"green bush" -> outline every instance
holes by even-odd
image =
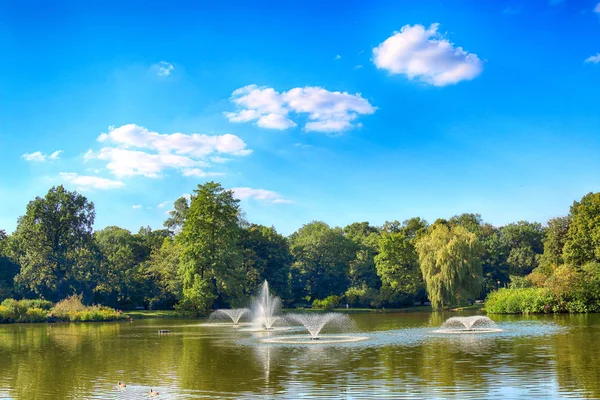
[[[377,307],[379,304],[379,291],[375,289],[366,287],[365,285],[361,287],[351,287],[346,291],[345,296],[346,301],[350,306],[355,307]]]
[[[320,300],[314,300],[312,304],[313,308],[321,309],[330,310],[339,306],[341,300],[340,296],[331,295],[324,299]]]
[[[53,303],[43,300],[30,300],[26,299],[22,300],[6,299],[0,304],[0,322],[4,323],[27,322],[42,322],[46,320],[48,316],[48,311],[52,304]]]
[[[39,322],[46,322],[50,313],[46,310],[38,307],[28,308],[23,318],[17,322],[28,322],[32,323]]]
[[[521,288],[509,289],[503,288],[497,291],[491,292],[487,297],[485,303],[485,308],[488,313],[510,314],[531,313],[541,313],[556,312],[555,308],[558,304],[554,296],[546,288]]]

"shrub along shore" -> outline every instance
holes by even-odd
[[[5,299],[0,305],[0,323],[24,323],[47,322],[90,322],[113,321],[127,318],[121,311],[116,310],[112,308],[98,305],[87,306],[83,305],[79,296],[71,296],[55,304],[49,301],[43,300],[26,300]]]

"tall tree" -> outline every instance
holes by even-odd
[[[90,294],[95,282],[92,269],[94,253],[92,245],[92,227],[95,216],[94,204],[77,192],[68,191],[62,186],[52,187],[43,198],[38,197],[28,203],[25,215],[19,218],[17,228],[14,235],[16,242],[16,258],[22,268],[16,279],[23,285],[38,295],[50,300],[59,300],[74,293]]]
[[[189,209],[189,203],[187,198],[182,196],[175,201],[173,208],[169,213],[169,218],[164,222],[164,226],[170,230],[177,233],[182,229],[186,220],[187,213]]]
[[[6,234],[5,230],[0,230],[0,300],[10,296],[13,294],[14,278],[17,274],[19,270],[19,266],[10,259],[9,254],[9,238]]]
[[[151,309],[160,308],[170,308],[183,299],[183,286],[182,277],[180,273],[180,266],[182,247],[180,242],[169,237],[166,237],[161,247],[153,250],[149,259],[144,264],[144,270],[147,277],[151,283],[151,290],[146,295],[145,301]]]
[[[509,250],[508,244],[502,240],[500,229],[484,222],[479,214],[470,214],[467,213],[451,217],[448,222],[452,226],[462,226],[472,233],[476,234],[482,250],[481,256],[484,281],[483,286],[484,293],[487,293],[498,288],[498,281],[500,284],[509,282],[509,267],[507,263],[507,259]]]
[[[529,274],[532,270],[538,266],[540,257],[543,252],[543,248],[544,230],[541,224],[524,221],[510,224],[500,228],[502,241],[506,244],[508,253],[506,262],[511,275],[523,276]]]
[[[570,221],[570,217],[560,217],[551,219],[547,223],[546,234],[543,242],[544,250],[540,260],[540,266],[543,267],[546,273],[550,273],[555,267],[564,263],[563,252],[568,236]]]
[[[356,246],[355,250],[356,254],[350,265],[349,271],[350,285],[356,288],[363,287],[377,289],[381,286],[381,281],[377,273],[375,265],[375,257],[378,253],[379,249],[378,243],[379,239],[379,228],[370,225],[368,222],[356,222],[346,226],[343,230],[345,236],[353,242]]]
[[[253,295],[262,283],[267,280],[272,291],[285,300],[289,299],[290,291],[290,270],[292,259],[287,238],[281,235],[272,227],[253,224],[241,230],[240,246],[242,253],[242,268],[246,276],[245,283],[245,295]]]
[[[582,198],[578,203],[576,200],[570,209],[570,216],[571,222],[568,230],[567,239],[564,245],[563,257],[566,262],[575,265],[580,266],[588,262],[600,262],[600,192],[596,193],[589,193]]]
[[[240,232],[239,219],[240,213],[239,200],[235,199],[231,190],[225,190],[219,183],[209,182],[198,186],[191,198],[191,203],[186,215],[182,230],[178,237],[182,245],[182,271],[184,300],[194,308],[200,311],[204,311],[212,306],[214,300],[227,302],[241,292],[241,262],[238,244]]]
[[[419,268],[418,257],[415,247],[416,238],[422,235],[427,227],[427,222],[417,217],[405,221],[401,224],[386,222],[385,227],[379,239],[379,253],[375,258],[376,267],[383,284],[382,292],[386,298],[381,300],[396,304],[395,300],[406,301],[414,296],[422,286],[422,276]],[[389,229],[392,225],[394,229]]]
[[[143,305],[144,291],[148,289],[141,265],[142,259],[138,258],[145,252],[135,236],[125,229],[114,226],[110,226],[94,233],[94,238],[100,253],[100,280],[95,290],[95,301],[105,305],[125,307]]]
[[[419,238],[416,243],[416,247],[419,257],[419,262],[429,298],[434,308],[465,304],[469,299],[473,299],[480,294],[482,282],[481,248],[476,235],[461,226],[453,226],[439,223],[431,226],[426,234]]]
[[[303,226],[290,236],[291,251],[295,261],[292,267],[293,285],[296,301],[306,297],[311,301],[324,298],[330,295],[342,295],[349,286],[349,266],[355,256],[355,244],[346,237],[340,228],[332,228],[324,222],[313,221]]]

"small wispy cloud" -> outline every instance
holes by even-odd
[[[165,61],[162,61],[158,63],[153,65],[153,69],[156,70],[157,75],[160,76],[169,76],[175,69],[175,67],[171,64]]]
[[[40,151],[38,151],[31,153],[25,153],[20,157],[28,161],[35,162],[43,162],[47,160],[54,160],[59,159],[60,154],[64,151],[60,150],[59,150],[54,152],[49,155],[44,154]]]
[[[356,69],[362,69],[363,67],[363,65],[357,65],[353,68]]]
[[[269,203],[279,204],[284,203],[291,203],[291,201],[283,198],[279,193],[273,191],[262,189],[255,189],[247,187],[238,187],[230,189],[233,191],[235,197],[241,200],[245,200],[252,199],[256,200],[260,202]]]
[[[600,2],[596,4],[593,10],[595,13],[600,14]]]
[[[341,59],[341,54],[340,56],[339,54],[335,56],[334,59],[337,60]]]
[[[585,60],[586,63],[592,63],[596,64],[600,63],[600,53],[599,53],[596,55],[591,56],[586,59]]]
[[[142,207],[142,205],[133,205],[132,208],[135,209],[141,209]]]
[[[167,200],[168,201],[164,201],[157,205],[157,208],[163,208],[170,203],[171,203],[171,202]]]
[[[100,177],[94,176],[90,176],[80,175],[76,173],[68,172],[61,172],[59,174],[63,181],[70,183],[74,185],[80,190],[86,190],[95,189],[104,190],[120,188],[126,185],[123,182]]]

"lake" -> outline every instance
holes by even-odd
[[[159,392],[159,399],[228,398],[458,398],[600,398],[600,315],[491,316],[504,332],[469,335],[447,335],[434,333],[444,320],[458,313],[370,313],[349,315],[354,324],[343,334],[367,337],[365,341],[339,344],[315,343],[291,345],[261,342],[263,338],[305,334],[299,330],[268,332],[250,332],[246,327],[212,326],[201,320],[156,319],[114,323],[30,324],[0,325],[0,399],[144,399],[151,388]],[[116,383],[123,380],[128,387],[119,389]],[[158,329],[168,329],[170,333],[159,336]],[[324,333],[331,335],[337,333],[325,328]]]

